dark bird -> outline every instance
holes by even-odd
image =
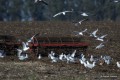
[[[46,5],[48,5],[48,3],[46,1],[42,0],[35,0],[35,3],[42,3]]]

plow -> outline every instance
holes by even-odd
[[[46,55],[49,53],[47,52],[54,51],[59,54],[60,53],[62,52],[67,54],[67,53],[76,49],[77,51],[84,52],[86,51],[89,45],[89,43],[85,42],[83,38],[84,37],[67,37],[69,36],[65,37],[67,36],[57,37],[50,37],[52,36],[48,37],[49,36],[45,37],[42,37],[38,35],[39,36],[35,36],[32,41],[33,42],[29,42],[28,46],[30,47],[29,51],[31,52],[29,53],[34,53],[35,55],[39,54]],[[16,49],[20,48],[22,46],[22,42],[18,41],[18,40],[15,36],[7,35],[0,35],[0,50],[4,50],[7,54],[7,55],[16,53],[17,51]]]

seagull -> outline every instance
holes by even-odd
[[[22,42],[23,49],[21,50],[26,51],[30,49],[31,48],[24,43],[26,42]]]
[[[118,68],[120,68],[120,63],[118,62],[116,62]]]
[[[0,50],[0,58],[4,58],[6,53],[5,52],[4,50]]]
[[[88,14],[84,12],[80,14],[83,16],[86,17],[88,16]]]
[[[82,20],[81,20],[77,23],[75,23],[75,26],[78,26],[79,23],[81,25],[83,21],[85,21],[89,19],[84,19]]]
[[[98,29],[97,29],[91,33],[90,32],[90,36],[92,36],[96,38],[97,37],[96,34],[98,31]]]
[[[92,63],[94,60],[93,55],[91,55],[90,60]]]
[[[67,14],[65,13],[73,12],[73,10],[71,11],[66,11],[60,12],[54,15],[53,17],[55,17],[62,14],[65,15]]]
[[[91,69],[95,67],[95,63],[97,62],[93,62],[92,64],[87,61],[88,62],[84,64],[87,64],[85,65],[86,67]]]
[[[87,31],[87,29],[84,30],[80,32],[76,31],[73,31],[78,35],[84,36],[83,35],[83,33]]]
[[[106,56],[106,54],[103,58],[106,64],[109,65],[111,60],[111,57],[110,56]]]
[[[17,49],[18,53],[17,51],[17,56],[19,57],[23,51],[21,49]]]
[[[101,36],[102,37],[97,37],[97,39],[95,40],[104,41],[104,39],[107,35],[108,34]]]
[[[30,43],[31,43],[38,34],[39,36],[39,33],[38,33],[34,35],[26,42],[27,47],[29,44]]]
[[[76,51],[75,49],[74,51],[71,55],[71,57],[73,57],[74,59]]]
[[[59,56],[59,60],[61,60],[62,61],[64,56],[63,53],[60,55]]]
[[[79,59],[80,63],[83,64],[84,64],[84,61],[81,59]]]
[[[38,59],[41,59],[42,58],[40,53],[38,56]]]
[[[46,5],[48,5],[48,3],[43,0],[36,0],[34,1],[35,3],[40,2]]]
[[[19,60],[24,60],[28,58],[28,54],[22,54],[19,56]]]
[[[101,43],[97,46],[96,47],[95,49],[102,49],[100,48],[104,47],[103,43]]]
[[[52,50],[51,52],[48,56],[52,61],[50,62],[54,63],[52,62],[57,62],[58,60],[57,56],[56,58],[55,55],[55,54]]]

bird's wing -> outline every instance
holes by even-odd
[[[26,42],[32,42],[33,38],[38,35],[40,34],[38,33],[34,35]]]
[[[86,32],[88,30],[86,29],[81,32]]]
[[[23,49],[27,47],[26,46],[25,42],[22,42]]]
[[[62,14],[62,12],[60,12],[56,14],[52,17],[55,17]]]
[[[102,39],[108,35],[106,34],[102,36],[99,38],[103,38]]]

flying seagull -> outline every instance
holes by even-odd
[[[80,14],[83,16],[86,17],[88,16],[88,14],[84,12]]]
[[[46,1],[42,0],[36,0],[33,2],[37,3],[38,2],[42,3],[46,5],[48,5],[48,3]]]
[[[108,34],[101,36],[102,37],[97,37],[97,39],[95,40],[104,41],[104,39],[107,35]]]
[[[105,44],[101,43],[95,48],[98,49],[102,49],[100,48],[104,47],[104,45]]]
[[[83,36],[83,33],[87,31],[87,29],[84,30],[80,32],[76,31],[73,31],[77,34],[75,35],[79,35]]]
[[[37,35],[39,35],[39,33],[38,33],[34,35],[25,43],[28,47],[29,43],[31,43]]]
[[[65,15],[67,14],[65,13],[73,12],[73,10],[69,11],[66,11],[60,12],[54,15],[53,17],[55,17],[62,14]]]
[[[97,37],[96,34],[98,31],[98,29],[97,29],[91,33],[90,32],[90,36],[92,36],[96,38]]]
[[[83,19],[78,22],[74,24],[76,25],[74,26],[78,26],[79,23],[81,25],[83,21],[89,20],[87,19]]]

